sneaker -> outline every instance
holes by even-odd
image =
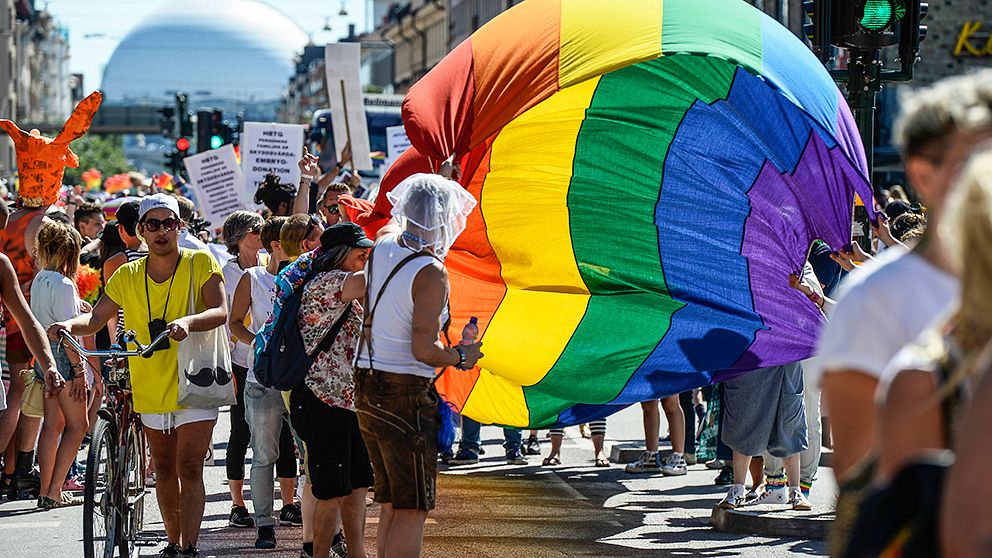
[[[62,489],[62,491],[79,492],[84,491],[84,486],[78,477],[73,477],[64,482]]]
[[[759,485],[754,487],[747,493],[746,498],[747,505],[750,505],[763,496],[766,492],[766,485]]]
[[[687,464],[683,454],[676,453],[672,453],[664,460],[661,469],[662,474],[665,476],[682,476],[687,474]]]
[[[764,491],[753,501],[753,505],[764,505],[768,504],[777,505],[784,505],[789,503],[788,491],[784,488],[772,488]]]
[[[180,549],[179,544],[173,543],[166,546],[159,554],[159,558],[178,558],[180,555]]]
[[[479,463],[479,458],[477,453],[471,450],[466,449],[462,449],[451,459],[447,462],[450,466],[469,465],[473,465]]]
[[[507,465],[527,465],[529,460],[523,455],[519,449],[515,449],[506,452],[505,456]]]
[[[723,467],[720,471],[714,482],[715,485],[720,486],[727,486],[733,484],[734,479],[733,476],[733,471],[732,467]]]
[[[804,511],[808,511],[812,509],[811,503],[801,490],[797,488],[790,488],[788,502],[792,507],[793,510]]]
[[[695,453],[684,453],[683,456],[685,460],[687,466],[692,466],[698,463]]]
[[[539,440],[536,436],[530,436],[524,444],[524,453],[527,455],[541,455],[541,448]]]
[[[180,552],[178,556],[181,558],[198,558],[198,550],[194,547],[192,545],[188,545],[187,547]]]
[[[713,459],[713,460],[706,462],[705,465],[707,469],[715,470],[719,470],[724,468],[728,464],[722,460],[718,459]]]
[[[280,525],[289,526],[302,526],[303,524],[302,513],[299,507],[294,504],[287,504],[282,507],[279,516]]]
[[[636,462],[628,464],[625,468],[626,472],[631,473],[655,473],[659,471],[661,467],[658,453],[656,452],[644,451]]]
[[[332,539],[331,551],[332,555],[336,555],[340,558],[347,558],[348,552],[347,543],[343,532],[338,532]]]
[[[276,540],[274,528],[273,526],[258,527],[258,534],[254,546],[258,549],[272,549],[276,548]]]
[[[255,526],[254,522],[245,506],[238,506],[236,505],[232,507],[229,517],[229,526],[240,528],[252,528]]]
[[[719,504],[720,509],[731,510],[736,509],[745,505],[746,501],[746,491],[744,485],[738,484],[734,484]]]

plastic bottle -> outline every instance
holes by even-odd
[[[461,340],[459,344],[463,345],[467,345],[475,343],[479,335],[478,322],[478,317],[473,316],[467,324],[463,328]]]

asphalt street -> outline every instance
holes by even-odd
[[[637,476],[625,473],[622,465],[594,468],[590,441],[581,438],[576,428],[566,429],[561,467],[540,467],[541,457],[532,457],[528,466],[509,466],[503,461],[502,434],[496,427],[483,428],[486,453],[479,465],[456,468],[443,467],[439,480],[438,509],[429,517],[423,555],[441,557],[558,557],[581,556],[615,557],[652,556],[705,557],[742,556],[747,557],[826,556],[824,541],[721,533],[708,525],[712,508],[722,497],[726,489],[712,485],[715,473],[697,464],[683,477]],[[0,502],[0,557],[82,557],[82,507],[43,512],[35,509],[33,502]],[[272,552],[253,549],[254,531],[227,527],[229,498],[223,459],[228,429],[228,414],[223,412],[215,430],[215,463],[206,468],[207,505],[200,543],[201,556],[243,556],[298,557],[302,533],[299,527],[277,527],[278,548]],[[607,435],[607,454],[613,444],[642,444],[640,409],[635,406],[610,417]],[[829,469],[822,468],[813,492],[813,512],[766,510],[768,517],[792,518],[802,514],[818,519],[830,513],[835,490]],[[164,533],[153,498],[146,508],[146,530]],[[373,550],[378,510],[369,508],[368,548]],[[138,548],[138,556],[155,556],[163,544]],[[548,443],[541,432],[545,456]]]

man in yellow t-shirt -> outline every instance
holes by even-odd
[[[218,409],[189,409],[178,406],[178,344],[191,332],[209,331],[226,323],[227,309],[222,272],[215,259],[207,252],[178,248],[178,234],[183,227],[176,198],[163,194],[156,194],[142,199],[139,210],[138,230],[149,248],[149,256],[121,266],[110,279],[105,292],[91,312],[51,326],[48,336],[57,340],[62,329],[76,335],[92,335],[122,308],[129,328],[135,330],[139,342],[147,344],[163,330],[169,333],[168,346],[160,348],[149,358],[129,358],[134,406],[141,418],[157,472],[156,494],[170,543],[161,556],[194,558],[205,500],[202,472]],[[194,314],[188,313],[191,290],[195,293]]]

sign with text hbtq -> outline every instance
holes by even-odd
[[[218,149],[211,150],[184,158],[184,164],[190,177],[190,185],[193,190],[201,217],[211,222],[213,227],[219,227],[232,212],[246,208],[242,173],[238,166],[234,150],[232,145],[226,145]]]
[[[242,170],[244,177],[244,192],[246,203],[255,208],[254,194],[268,172],[278,175],[281,182],[289,185],[295,190],[298,186],[300,179],[299,160],[302,155],[304,136],[304,126],[295,124],[245,122],[240,142]]]

